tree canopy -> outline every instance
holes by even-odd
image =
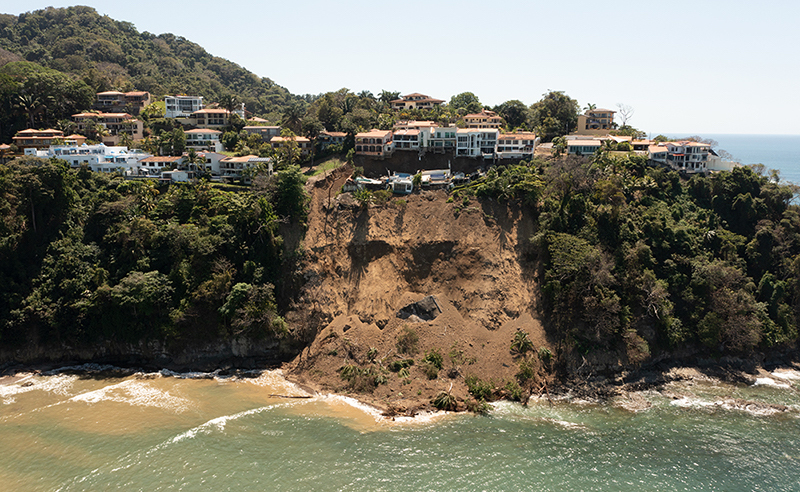
[[[556,137],[568,134],[576,128],[579,109],[577,101],[569,97],[562,91],[548,91],[541,100],[533,104],[530,109],[531,113],[531,123],[537,135],[541,136],[543,141],[548,142]]]

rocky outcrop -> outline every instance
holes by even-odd
[[[419,301],[406,305],[397,312],[396,317],[402,319],[417,321],[430,321],[434,319],[439,315],[442,314],[442,310],[439,306],[435,296],[427,296]]]

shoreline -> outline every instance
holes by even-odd
[[[791,381],[800,380],[800,360],[781,358],[781,360],[772,359],[768,362],[760,363],[752,359],[727,358],[723,363],[701,358],[694,363],[679,363],[680,359],[659,362],[630,372],[625,371],[609,376],[601,375],[571,376],[561,380],[557,379],[547,394],[531,394],[518,404],[525,406],[530,402],[539,401],[598,404],[611,403],[615,400],[625,399],[629,402],[615,405],[630,411],[639,411],[649,407],[637,394],[653,390],[675,400],[687,397],[683,394],[671,391],[668,387],[671,383],[692,382],[712,382],[733,385],[791,387]],[[256,369],[244,368],[218,367],[212,371],[180,370],[149,364],[138,366],[116,365],[107,361],[97,362],[64,361],[66,363],[12,364],[0,369],[0,386],[14,384],[32,375],[49,376],[60,374],[88,374],[110,378],[131,376],[140,373],[144,375],[160,374],[164,377],[199,379],[241,379],[256,378],[266,372],[279,370],[284,379],[306,394],[302,397],[342,401],[372,416],[378,421],[415,421],[418,416],[427,421],[431,416],[471,412],[462,407],[454,411],[437,410],[426,398],[407,397],[388,402],[363,393],[329,391],[317,382],[290,371],[290,363],[274,364]],[[727,403],[731,406],[754,406],[757,411],[787,411],[766,403],[732,400]],[[489,403],[514,402],[507,398],[500,398]]]

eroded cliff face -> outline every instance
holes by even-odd
[[[286,316],[296,330],[305,330],[308,347],[286,369],[297,381],[324,391],[349,392],[372,404],[402,411],[420,407],[443,391],[451,394],[463,403],[470,399],[466,383],[467,376],[477,376],[501,389],[505,383],[516,383],[521,360],[509,350],[517,330],[526,331],[535,350],[549,346],[536,309],[537,289],[533,262],[528,260],[528,246],[535,227],[532,217],[507,206],[487,201],[447,203],[448,195],[445,191],[425,191],[363,208],[348,194],[337,194],[346,178],[346,169],[337,174],[308,186],[312,195],[308,230],[303,245],[302,275],[305,280],[294,310]],[[398,310],[429,295],[434,295],[443,313],[432,320],[398,318]],[[548,372],[533,355],[532,363],[539,372],[522,390],[532,392]],[[431,372],[425,356],[435,350],[445,359],[440,370]],[[398,342],[411,331],[417,340],[411,350],[403,350]],[[414,359],[413,365],[399,372],[393,362]]]
[[[490,202],[447,203],[448,194],[443,191],[425,191],[402,198],[394,197],[387,203],[361,208],[349,194],[337,194],[344,178],[340,175],[313,185],[309,226],[303,246],[305,258],[303,275],[306,281],[297,311],[308,315],[307,324],[315,332],[338,316],[352,315],[383,329],[401,306],[401,299],[407,294],[424,295],[436,293],[450,303],[467,319],[489,330],[494,330],[526,313],[536,317],[536,288],[532,263],[526,260],[527,247],[535,226],[530,216]]]

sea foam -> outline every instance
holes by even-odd
[[[69,400],[94,404],[105,401],[124,403],[134,406],[154,407],[177,412],[183,412],[190,407],[191,402],[187,399],[171,395],[168,391],[164,391],[154,388],[145,382],[133,380],[126,380],[119,383],[77,395]]]

